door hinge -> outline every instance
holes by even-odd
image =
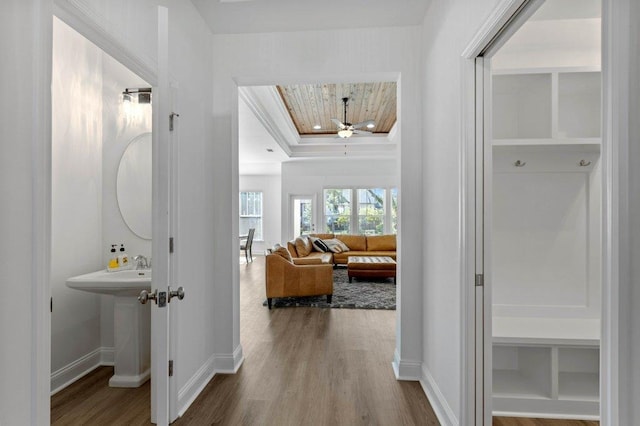
[[[168,373],[169,377],[172,377],[174,373],[173,360],[169,360],[168,369]]]
[[[53,310],[53,299],[54,298],[50,297],[50,310],[51,314]]]
[[[478,287],[484,287],[484,275],[482,274],[476,274],[475,277],[475,286]]]
[[[174,239],[175,238],[171,237],[169,239],[169,253],[173,253],[174,251]]]

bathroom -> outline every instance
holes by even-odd
[[[52,136],[51,281],[52,310],[51,319],[51,389],[52,395],[100,365],[114,365],[114,297],[75,290],[64,285],[68,278],[106,268],[112,244],[123,244],[130,259],[139,254],[151,259],[151,235],[150,192],[140,191],[135,182],[126,183],[118,172],[122,156],[128,154],[127,147],[148,145],[149,167],[152,123],[151,105],[134,97],[129,103],[123,100],[124,89],[148,88],[149,84],[115,60],[55,16],[53,22]],[[133,199],[145,210],[125,212],[127,223],[119,206],[124,203],[123,192],[128,189],[134,191]]]

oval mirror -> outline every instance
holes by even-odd
[[[141,238],[146,239],[152,239],[152,136],[150,132],[141,134],[130,141],[120,161],[117,176],[117,199],[120,212],[125,222],[132,232]]]

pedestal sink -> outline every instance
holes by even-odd
[[[138,302],[137,297],[142,290],[151,291],[151,269],[142,270],[127,270],[112,272],[104,270],[70,278],[66,281],[66,285],[71,288],[94,293],[111,295],[115,296],[114,311],[114,343],[115,349],[114,374],[109,381],[109,387],[139,387],[150,378],[150,304],[143,305]]]

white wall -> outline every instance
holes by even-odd
[[[399,303],[398,316],[402,329],[397,335],[396,369],[402,377],[419,378],[422,355],[421,332],[421,311],[422,287],[421,282],[422,246],[420,236],[422,232],[422,173],[421,112],[419,66],[419,27],[401,27],[256,34],[214,35],[214,58],[222,58],[214,62],[214,113],[216,161],[214,182],[229,183],[215,186],[216,198],[222,200],[235,200],[238,193],[237,166],[238,148],[237,143],[237,82],[242,85],[305,82],[343,82],[362,81],[373,76],[386,81],[399,78],[399,134],[402,150],[398,157],[400,210],[399,215],[399,256],[402,260],[398,273],[399,289]],[[218,273],[214,284],[217,298],[213,307],[216,317],[214,326],[215,340],[223,345],[216,348],[216,352],[232,353],[239,345],[238,271],[230,266],[236,264],[238,204],[234,202],[228,205],[222,202],[216,205],[215,222],[234,225],[217,231],[214,252],[221,254],[213,260]],[[336,60],[336,46],[349,51],[349,55]],[[370,54],[370,46],[376,46],[376,55]]]
[[[458,424],[462,412],[461,401],[461,336],[460,235],[460,205],[459,200],[460,170],[461,90],[462,86],[461,55],[473,36],[492,10],[498,0],[484,0],[476,1],[454,0],[450,1],[434,1],[428,10],[423,26],[423,41],[424,45],[422,82],[423,110],[422,114],[424,147],[422,155],[424,191],[422,196],[424,216],[423,294],[423,370],[426,383],[439,398],[431,401],[434,408],[442,414],[441,419],[444,423]]]
[[[51,294],[53,298],[53,311],[51,317],[51,354],[52,390],[68,381],[61,369],[101,347],[100,328],[100,296],[67,288],[65,282],[70,277],[98,270],[103,268],[102,225],[102,112],[102,54],[96,47],[56,18],[53,27],[52,135],[52,219]]]
[[[276,242],[280,242],[281,230],[281,175],[239,175],[239,192],[258,191],[263,192],[263,211],[262,225],[263,239],[260,241],[254,239],[252,250],[253,254],[261,254],[268,248],[272,247]]]
[[[291,195],[315,195],[315,204],[316,232],[324,232],[323,219],[323,189],[328,188],[385,188],[398,187],[398,176],[397,163],[395,159],[370,159],[348,158],[337,158],[329,160],[312,160],[285,162],[282,166],[282,232],[280,241],[285,242],[296,237],[293,233],[290,200]]]
[[[45,0],[9,0],[0,2],[0,50],[5,58],[0,65],[0,142],[0,196],[3,201],[0,207],[0,234],[4,240],[0,247],[0,287],[4,295],[0,299],[0,378],[0,425],[48,424],[49,408],[48,390],[49,378],[48,358],[49,318],[46,309],[49,300],[48,287],[48,273],[42,274],[42,268],[47,271],[49,263],[43,245],[48,244],[49,184],[41,179],[49,170],[50,129],[51,45],[51,5]],[[47,332],[35,333],[38,328]],[[46,172],[37,174],[43,168]]]
[[[122,100],[122,93],[125,88],[151,87],[150,85],[110,56],[101,51],[103,80],[102,94],[103,112],[102,120],[103,124],[102,203],[102,265],[106,265],[110,257],[109,247],[113,244],[124,244],[130,258],[139,253],[151,259],[151,241],[141,238],[131,231],[125,222],[118,207],[117,196],[117,172],[121,158],[132,139],[141,134],[152,131],[152,104],[132,104],[126,107]],[[103,348],[114,348],[114,296],[103,295],[101,299],[101,344]]]

